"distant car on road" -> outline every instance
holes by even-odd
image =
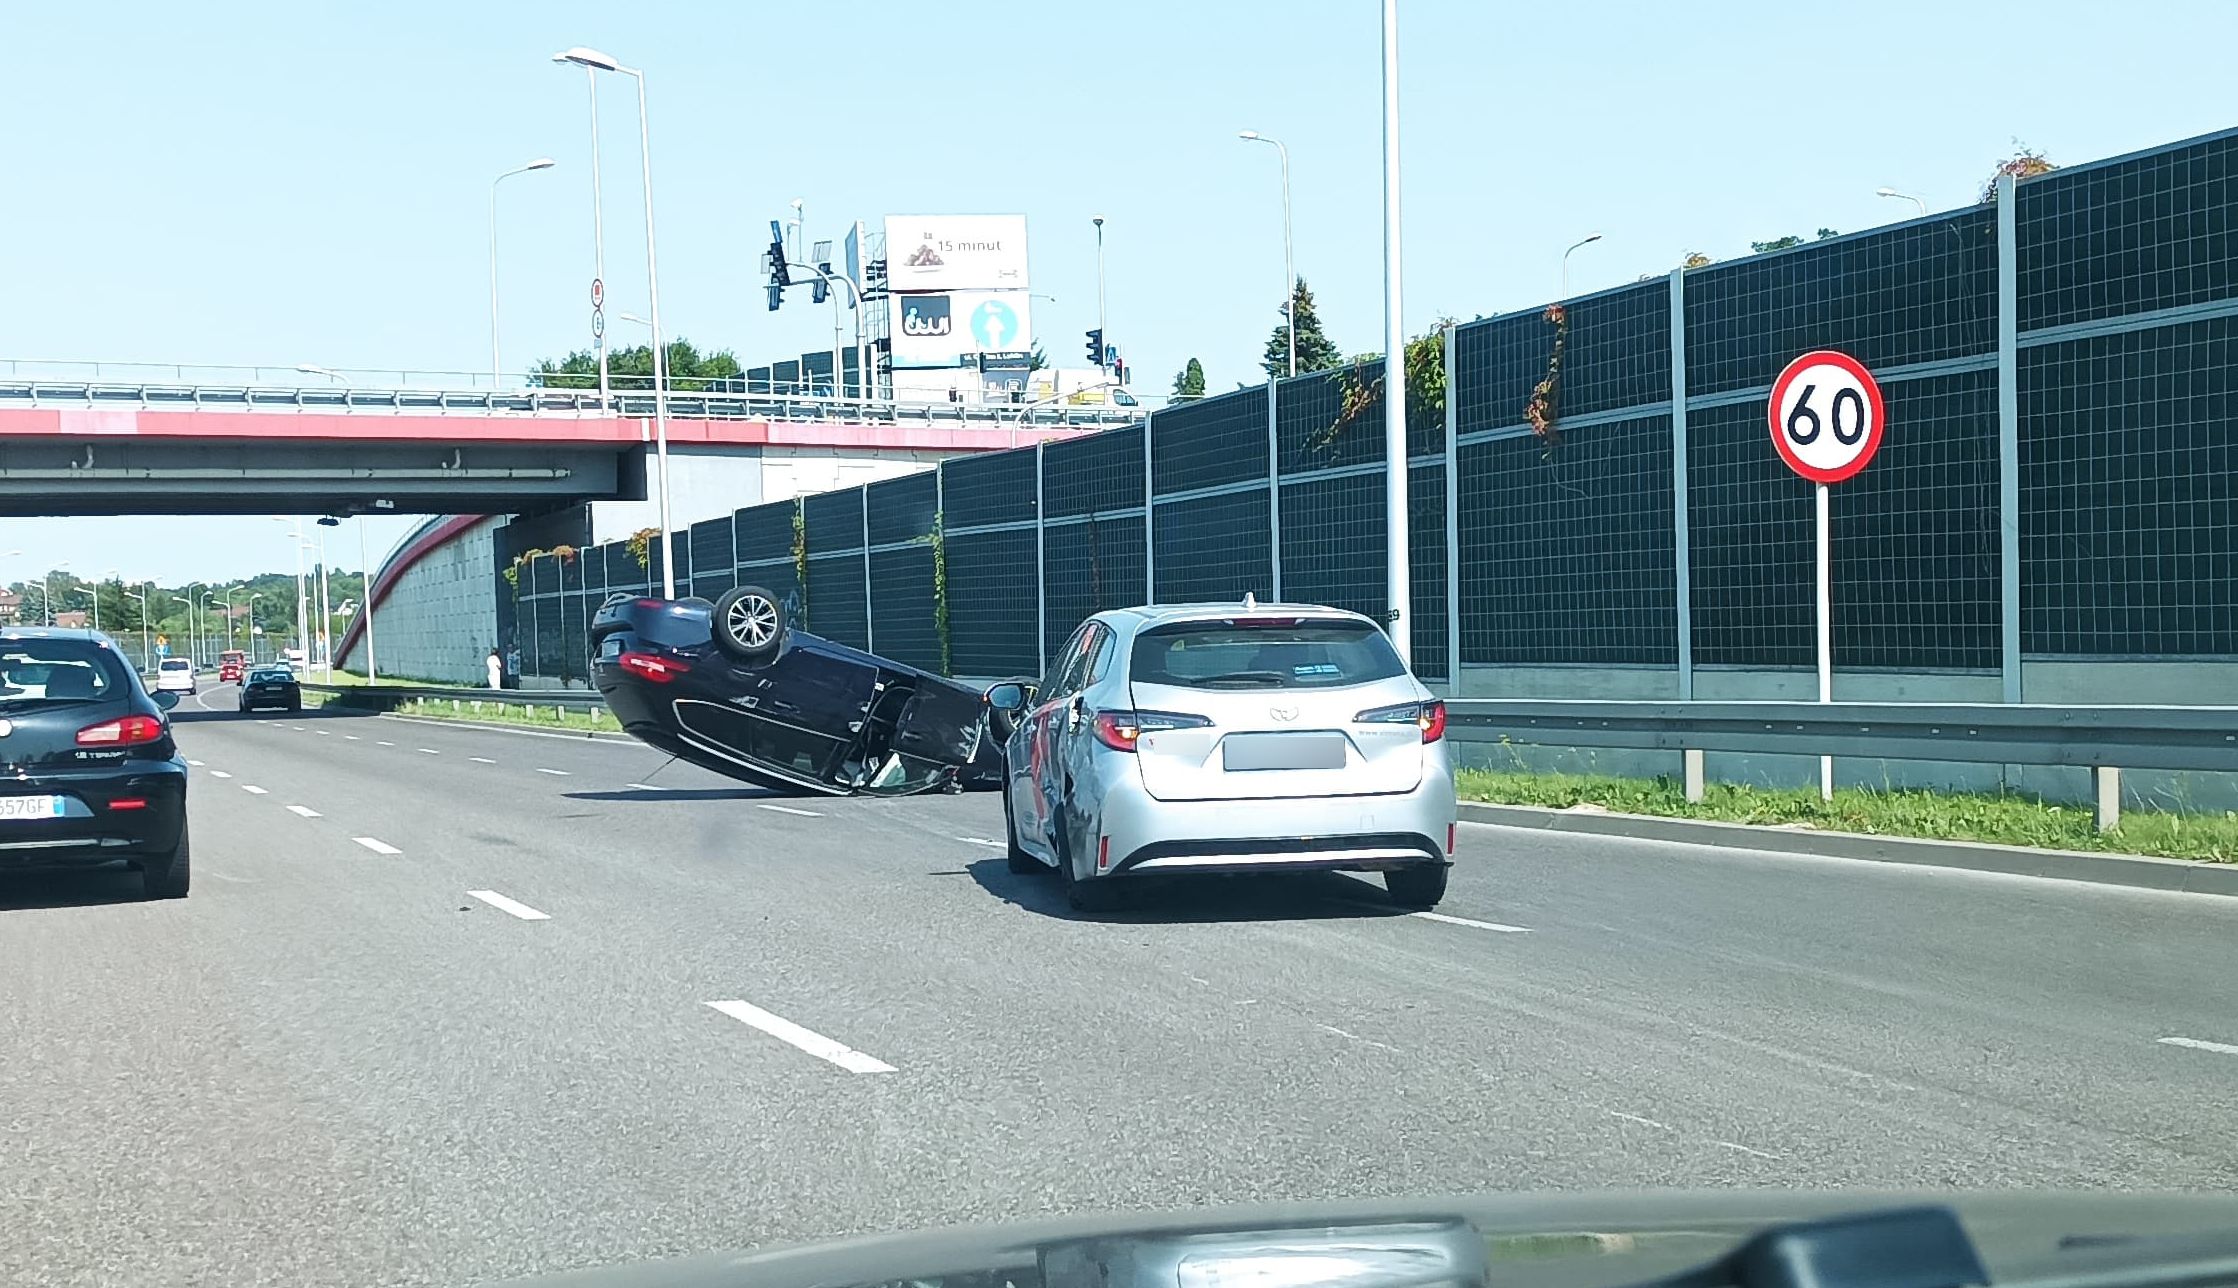
[[[296,676],[287,667],[276,665],[260,665],[247,670],[241,687],[238,708],[243,713],[265,708],[300,711],[302,706],[302,692]]]
[[[164,692],[195,694],[198,690],[198,679],[195,667],[191,660],[183,658],[165,658],[160,661],[157,677],[157,690]]]
[[[247,668],[247,654],[241,651],[227,651],[220,654],[219,661],[218,678],[220,683],[237,683],[241,681]]]
[[[997,786],[1000,779],[995,740],[986,736],[986,709],[979,689],[788,627],[783,601],[766,589],[746,585],[715,600],[613,597],[598,611],[590,628],[593,682],[627,733],[660,750],[733,778],[783,790],[833,794],[901,795],[952,788]]]
[[[187,766],[176,750],[167,713],[179,700],[174,689],[149,693],[107,636],[87,630],[0,628],[0,868],[69,867],[124,861],[139,867],[148,898],[177,898],[188,894],[190,865],[186,812]]]
[[[1107,906],[1132,877],[1219,872],[1321,870],[1380,872],[1394,903],[1427,910],[1444,897],[1456,832],[1456,794],[1444,736],[1446,707],[1410,673],[1379,626],[1362,615],[1324,607],[1254,604],[1163,605],[1099,613],[1077,629],[1040,684],[1000,683],[987,693],[996,727],[1004,732],[1005,808],[1010,868],[1024,874],[1056,869],[1075,908]]]

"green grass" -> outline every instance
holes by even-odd
[[[401,704],[393,714],[422,718],[504,724],[555,730],[620,732],[620,725],[604,706],[584,711],[545,706],[516,705],[466,699],[416,699]]]
[[[1563,809],[1586,804],[1615,812],[1762,825],[1799,825],[1825,830],[2238,863],[2238,812],[2184,814],[2128,809],[2115,832],[2097,833],[2092,809],[2017,793],[1953,792],[1906,789],[1837,789],[1833,802],[1821,802],[1815,789],[1794,790],[1710,783],[1700,804],[1686,801],[1682,784],[1671,778],[1642,779],[1522,770],[1461,769],[1456,776],[1462,800]]]
[[[363,675],[336,669],[328,675],[322,675],[314,668],[305,672],[300,678],[308,682],[327,683],[343,687],[368,685],[368,681]],[[448,686],[444,682],[428,681],[406,677],[383,675],[372,683],[381,686],[422,687],[458,687],[462,689],[470,686]]]

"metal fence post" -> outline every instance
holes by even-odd
[[[1689,448],[1685,351],[1684,268],[1673,269],[1669,276],[1671,390],[1672,408],[1674,575],[1676,622],[1676,663],[1678,696],[1681,701],[1694,698],[1693,661],[1691,643],[1691,590],[1688,467]]]
[[[1036,650],[1038,671],[1047,674],[1046,539],[1045,512],[1045,472],[1044,468],[1046,440],[1034,446],[1035,486],[1035,535],[1036,575]]]
[[[869,494],[867,485],[859,488],[860,496],[862,555],[861,563],[865,601],[865,651],[875,652],[874,603],[872,598],[870,541],[868,520]]]
[[[1155,422],[1158,414],[1154,412],[1143,418],[1144,505],[1143,528],[1145,544],[1145,604],[1156,604],[1156,562],[1154,532],[1154,513],[1155,489],[1153,449]]]
[[[1267,385],[1268,486],[1271,583],[1271,597],[1276,603],[1283,600],[1282,532],[1279,455],[1278,400],[1279,379],[1270,375]]]
[[[1461,695],[1461,601],[1459,585],[1460,556],[1459,551],[1458,485],[1456,345],[1456,327],[1446,326],[1443,339],[1443,357],[1446,385],[1444,424],[1445,580],[1448,688],[1456,696]]]
[[[2021,597],[2020,503],[2017,344],[2017,218],[2014,177],[2001,173],[1996,181],[1997,237],[1999,524],[2001,567],[2001,626],[2000,671],[2003,702],[2022,702],[2020,601]]]

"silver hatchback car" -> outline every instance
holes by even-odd
[[[1414,678],[1378,625],[1359,614],[1317,606],[1259,605],[1160,605],[1101,613],[1081,624],[1040,684],[1000,683],[988,691],[992,727],[1004,740],[1005,813],[1011,871],[1030,874],[1054,867],[1076,909],[1108,906],[1127,877],[1210,872],[1337,870],[1380,872],[1394,902],[1429,909],[1443,899],[1456,838],[1456,795],[1445,740],[1445,705]]]

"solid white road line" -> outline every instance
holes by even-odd
[[[303,818],[317,818],[322,816],[319,812],[301,804],[290,804],[285,808]]]
[[[823,1060],[855,1073],[886,1073],[895,1071],[892,1066],[743,1001],[725,1000],[706,1003],[712,1008]]]
[[[537,772],[555,776],[571,776],[569,771],[543,767],[537,767]]]
[[[490,764],[494,765],[497,762],[489,758],[475,756],[468,759],[474,763]]]
[[[520,919],[527,920],[550,920],[547,914],[491,890],[469,890],[469,895]]]
[[[401,853],[400,849],[395,848],[376,838],[362,836],[352,838],[355,843],[377,854],[386,855],[396,855]]]
[[[260,795],[267,794],[267,789],[260,786],[246,784],[242,784],[242,789],[247,793]]]
[[[2174,1036],[2157,1039],[2160,1044],[2175,1046],[2229,1055],[2238,1055],[2238,1044],[2231,1044]]]
[[[769,811],[804,817],[823,817],[819,812],[786,806],[764,803],[757,803],[757,807]]]
[[[1531,933],[1530,928],[1471,919],[1433,912],[1421,911],[1409,915],[1428,920],[1502,933]]]
[[[1728,1141],[1718,1140],[1713,1143],[1726,1149],[1761,1158],[1776,1160],[1781,1156]]]
[[[234,776],[227,771],[217,770],[212,770],[211,775],[216,778],[221,779],[229,779]]]

